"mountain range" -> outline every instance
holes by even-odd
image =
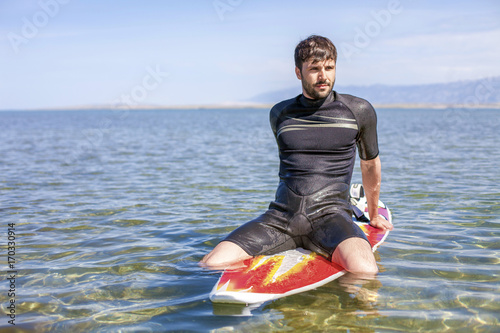
[[[417,85],[387,85],[379,84],[364,86],[359,85],[339,86],[335,85],[334,90],[340,93],[345,93],[361,97],[377,105],[431,105],[472,107],[479,106],[500,106],[500,76],[474,80],[460,81],[448,83],[427,84]],[[257,95],[247,101],[247,102],[268,104],[291,98],[301,93],[300,86]]]

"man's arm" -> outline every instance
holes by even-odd
[[[384,218],[378,214],[378,204],[380,191],[381,177],[381,164],[379,156],[370,160],[361,160],[361,166],[362,180],[367,200],[368,208],[368,213],[370,217],[370,223],[371,225],[380,229],[387,229],[392,230],[393,226]]]

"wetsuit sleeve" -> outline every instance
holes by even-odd
[[[357,146],[358,148],[359,157],[364,160],[370,160],[376,158],[379,154],[377,132],[377,118],[376,113],[372,105],[367,101],[363,99],[349,95],[339,94],[339,100],[346,104],[353,113],[358,124]]]
[[[360,158],[364,160],[370,160],[376,158],[379,154],[377,132],[377,118],[376,113],[374,109],[371,104],[365,101],[365,105],[362,107],[363,111],[360,117],[360,125],[358,139],[357,144]]]
[[[281,115],[287,111],[285,110],[291,106],[289,105],[293,105],[296,100],[300,95],[296,97],[288,100],[283,101],[273,106],[270,112],[270,124],[274,135],[277,140],[277,132],[278,122]]]
[[[279,112],[277,107],[276,105],[271,109],[270,114],[270,122],[271,128],[275,137],[276,139],[277,137],[277,124],[278,114]]]

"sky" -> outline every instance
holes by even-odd
[[[244,102],[259,94],[296,87],[300,94],[300,83],[294,75],[293,51],[299,41],[313,34],[323,35],[331,39],[338,49],[337,76],[336,84],[341,86],[378,84],[399,85],[439,83],[478,79],[500,75],[500,0],[382,0],[362,1],[318,0],[314,1],[228,0],[193,0],[189,1],[131,0],[0,0],[0,110],[58,108],[97,105],[158,105],[173,106],[211,104],[227,104]]]

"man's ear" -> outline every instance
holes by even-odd
[[[296,75],[299,80],[302,80],[301,76],[301,72],[299,68],[297,67],[295,67],[295,71]]]

